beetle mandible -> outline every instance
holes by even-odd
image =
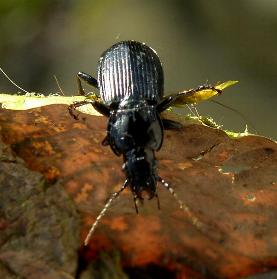
[[[88,244],[90,238],[98,222],[103,216],[105,212],[112,202],[126,187],[130,187],[134,199],[136,212],[138,212],[137,201],[142,200],[146,197],[149,199],[156,197],[159,203],[156,187],[159,181],[177,199],[180,205],[188,212],[189,210],[177,197],[173,189],[157,174],[157,161],[154,153],[161,148],[163,141],[163,133],[164,129],[174,129],[182,127],[180,123],[167,119],[163,119],[159,116],[163,111],[170,107],[172,103],[177,98],[178,94],[175,94],[164,97],[164,78],[162,65],[158,56],[154,50],[143,43],[132,41],[122,41],[114,45],[104,52],[100,58],[98,69],[98,80],[93,77],[83,72],[78,72],[78,77],[79,93],[84,94],[81,84],[81,79],[100,90],[101,101],[95,100],[84,101],[72,104],[69,108],[70,114],[76,118],[73,112],[78,107],[89,103],[100,113],[109,118],[107,128],[107,135],[103,141],[103,145],[109,145],[114,153],[118,156],[123,155],[123,164],[122,168],[126,175],[126,179],[120,190],[113,194],[97,218],[90,231],[85,241],[85,245]],[[200,222],[194,217],[194,224],[200,224]]]

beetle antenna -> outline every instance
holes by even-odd
[[[87,246],[93,233],[95,230],[98,224],[101,219],[105,214],[107,210],[110,206],[112,202],[116,199],[123,190],[127,187],[129,182],[127,178],[119,191],[113,193],[108,201],[105,205],[101,212],[100,213],[97,217],[95,221],[91,227],[88,234],[87,234],[86,238],[84,242],[84,246]]]
[[[15,86],[19,89],[26,93],[30,93],[30,92],[22,88],[15,83],[4,71],[0,66],[0,70],[9,81]]]
[[[203,230],[203,229],[205,226],[191,211],[189,207],[182,201],[181,201],[176,193],[172,187],[160,177],[159,176],[158,180],[172,195],[178,203],[181,209],[183,209],[186,213],[192,222],[192,224],[196,226],[198,229]]]
[[[182,201],[179,198],[172,187],[160,177],[158,177],[158,181],[162,183],[162,184],[173,196],[178,203],[181,209],[183,209],[186,213],[194,226],[200,231],[205,234],[207,234],[208,232],[209,237],[217,241],[218,242],[222,242],[224,239],[224,232],[223,232],[214,224],[210,225],[202,222],[193,214],[188,206]],[[217,230],[214,229],[217,228]]]

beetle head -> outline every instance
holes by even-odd
[[[156,161],[152,150],[133,150],[126,154],[125,162],[123,166],[123,170],[125,171],[130,186],[135,198],[142,200],[145,198],[152,199],[156,194],[156,186],[158,178],[156,172]]]

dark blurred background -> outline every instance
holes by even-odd
[[[141,41],[146,43],[157,51],[163,63],[165,75],[165,92],[173,92],[177,90],[195,87],[206,82],[212,83],[228,80],[240,80],[238,84],[225,91],[217,100],[238,110],[246,116],[260,134],[277,139],[276,120],[276,109],[277,96],[276,91],[277,61],[277,0],[244,0],[238,1],[220,0],[139,0],[77,0],[10,0],[0,2],[0,66],[21,86],[29,91],[54,93],[59,91],[52,75],[57,76],[64,91],[69,95],[76,94],[75,74],[80,70],[96,75],[97,63],[102,52],[118,41],[130,39]],[[223,124],[225,128],[243,132],[247,123],[235,113],[210,102],[206,102],[198,106],[200,114],[212,116],[219,124]],[[13,92],[18,91],[7,79],[0,76],[0,92]]]

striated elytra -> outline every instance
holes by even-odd
[[[124,99],[144,99],[148,101],[152,101],[156,104],[160,102],[163,96],[163,69],[159,58],[154,50],[144,44],[132,41],[124,41],[116,44],[103,53],[100,59],[98,70],[98,79],[101,99],[107,104],[115,103],[119,103]]]

